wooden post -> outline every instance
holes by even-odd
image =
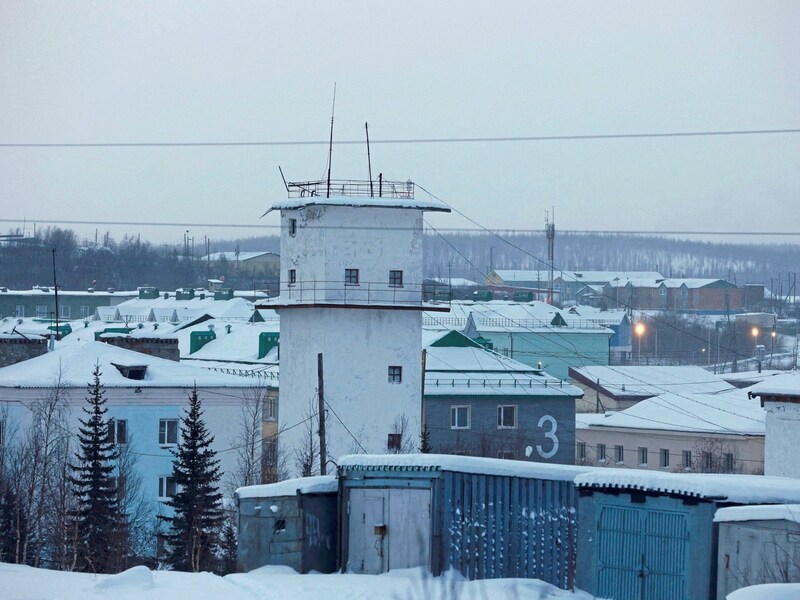
[[[326,447],[325,424],[325,406],[323,380],[323,357],[322,353],[318,353],[318,398],[319,428],[320,458],[320,475],[327,475],[327,456]]]

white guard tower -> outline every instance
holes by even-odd
[[[431,291],[423,287],[423,211],[451,211],[440,202],[415,199],[413,182],[392,182],[381,179],[377,181],[318,181],[287,184],[288,199],[275,203],[270,210],[281,211],[281,247],[280,297],[264,306],[277,309],[280,315],[280,388],[279,407],[280,447],[290,470],[295,472],[297,451],[308,448],[310,432],[318,433],[318,353],[323,355],[325,418],[329,466],[345,453],[385,453],[389,448],[389,433],[397,433],[400,422],[406,420],[403,443],[417,451],[419,443],[421,412],[421,311],[449,311],[448,304],[432,304],[424,301]]]

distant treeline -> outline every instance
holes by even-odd
[[[207,278],[224,275],[230,285],[240,288],[262,287],[268,282],[254,280],[245,273],[236,273],[225,264],[215,267],[202,260],[203,250],[188,256],[184,245],[154,245],[135,236],[125,236],[119,242],[107,236],[103,245],[81,245],[72,230],[48,227],[25,241],[6,241],[0,245],[0,286],[17,289],[27,289],[35,285],[51,285],[53,281],[52,248],[56,248],[56,273],[59,285],[65,289],[104,288],[132,289],[146,284],[169,290],[182,286],[204,286]],[[724,244],[616,234],[557,234],[555,248],[555,270],[657,271],[667,277],[723,277],[737,283],[763,283],[778,293],[789,294],[794,272],[800,271],[800,253],[797,245]],[[462,277],[480,282],[491,269],[522,269],[547,271],[545,234],[503,234],[444,233],[425,235],[425,274],[434,277]],[[279,251],[279,238],[273,235],[214,242],[212,251]]]

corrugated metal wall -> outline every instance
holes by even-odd
[[[302,573],[312,570],[328,573],[336,571],[337,527],[337,495],[332,493],[282,497],[244,498],[239,500],[239,518],[237,570],[247,571],[266,565],[286,565]]]
[[[470,579],[512,577],[537,578],[564,589],[573,589],[577,546],[577,497],[572,482],[445,472],[437,487],[441,487],[442,547],[441,551],[442,569],[455,568]]]

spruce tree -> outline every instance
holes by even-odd
[[[189,397],[189,406],[181,420],[181,436],[173,464],[173,476],[176,486],[176,493],[166,504],[174,509],[174,516],[159,516],[168,523],[169,529],[163,536],[167,543],[166,560],[175,570],[198,572],[212,569],[215,562],[215,553],[219,545],[219,539],[223,516],[219,486],[221,474],[216,453],[211,447],[214,439],[207,429],[202,417],[201,403],[195,386]]]
[[[96,363],[93,373],[93,381],[88,384],[87,407],[82,407],[87,419],[81,419],[78,437],[80,448],[76,455],[77,463],[70,466],[73,474],[69,479],[75,496],[76,506],[73,516],[74,520],[75,569],[99,573],[108,572],[115,558],[119,553],[119,531],[123,520],[119,512],[116,484],[113,476],[117,455],[116,446],[108,440],[109,424],[103,386],[100,381],[101,374],[100,367]]]

